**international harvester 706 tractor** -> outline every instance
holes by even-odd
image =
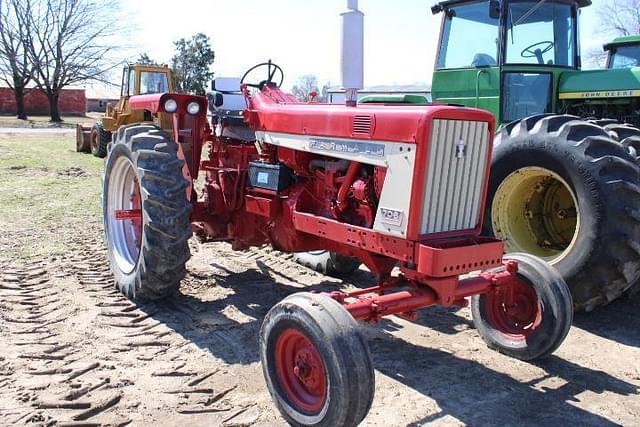
[[[145,112],[133,110],[129,107],[128,101],[131,96],[161,93],[174,92],[174,84],[172,70],[166,66],[158,66],[134,64],[124,67],[122,75],[121,94],[119,102],[115,106],[107,104],[105,115],[100,121],[92,125],[77,125],[76,134],[77,141],[76,148],[78,152],[91,152],[95,157],[104,158],[107,154],[107,147],[112,139],[112,134],[122,126],[128,124],[152,120],[144,116]],[[165,121],[162,125],[170,129],[171,123],[167,116],[159,119]]]
[[[521,360],[531,360],[550,354],[562,343],[571,325],[573,310],[571,295],[561,276],[544,262],[530,255],[512,254],[503,258],[504,245],[497,239],[480,237],[487,189],[495,124],[494,116],[482,110],[443,105],[355,105],[354,90],[349,89],[349,105],[304,104],[279,89],[283,70],[270,62],[263,64],[266,78],[253,82],[249,79],[217,79],[215,130],[208,124],[206,98],[172,93],[132,96],[128,102],[130,110],[150,120],[119,127],[108,149],[103,186],[103,213],[108,256],[117,287],[135,302],[170,296],[178,289],[190,254],[187,242],[194,233],[203,241],[228,241],[236,251],[267,244],[285,252],[324,250],[360,259],[377,277],[377,286],[350,292],[295,293],[274,306],[265,317],[260,334],[260,355],[267,386],[283,417],[296,426],[355,426],[366,417],[374,395],[374,374],[368,346],[355,321],[375,322],[394,314],[415,320],[417,310],[437,304],[448,307],[471,305],[475,325],[488,346]],[[172,116],[171,132],[159,119],[164,113]],[[196,178],[203,178],[204,188],[195,189]]]
[[[569,285],[577,310],[590,310],[631,290],[640,277],[640,168],[637,160],[640,148],[640,69],[631,67],[600,70],[581,70],[578,23],[581,8],[591,5],[591,0],[449,0],[437,4],[432,10],[442,14],[442,27],[432,87],[434,101],[477,107],[493,113],[498,120],[485,214],[485,233],[504,240],[508,252],[525,252],[541,257],[556,267]]]

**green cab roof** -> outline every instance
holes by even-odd
[[[640,44],[640,35],[635,35],[633,36],[619,37],[615,39],[611,42],[604,45],[604,50],[608,51],[614,48],[623,46],[627,45],[631,45]]]

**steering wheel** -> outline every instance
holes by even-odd
[[[261,90],[268,84],[273,84],[277,81],[274,78],[279,71],[280,76],[279,83],[275,84],[277,87],[281,87],[283,83],[284,79],[284,74],[282,68],[270,60],[267,62],[258,64],[249,69],[243,76],[241,80],[241,85],[246,84],[247,86],[257,88]],[[245,81],[250,74],[255,70],[262,67],[267,67],[267,79],[259,82],[261,83],[246,83]]]
[[[543,42],[536,43],[526,48],[520,53],[523,58],[537,58],[540,64],[544,64],[544,60],[542,55],[550,51],[554,46],[554,41],[541,41]]]

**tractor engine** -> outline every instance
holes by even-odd
[[[205,219],[195,229],[204,241],[229,240],[238,249],[269,243],[278,249],[290,252],[300,252],[335,246],[335,252],[356,257],[362,249],[358,245],[348,244],[349,236],[342,236],[346,245],[335,244],[335,236],[328,235],[310,220],[306,232],[300,232],[305,214],[372,231],[391,238],[436,241],[444,237],[476,237],[480,230],[490,157],[493,120],[488,114],[469,110],[461,117],[459,108],[444,106],[401,106],[362,105],[357,108],[343,106],[300,103],[273,85],[268,85],[253,93],[240,91],[239,80],[224,79],[214,83],[215,91],[208,96],[214,112],[213,125],[215,129],[208,159],[201,164],[206,174],[204,196],[198,204],[195,217]],[[379,252],[386,254],[387,245],[380,245]]]

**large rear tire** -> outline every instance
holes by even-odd
[[[640,169],[627,149],[613,139],[606,129],[571,116],[544,115],[533,117],[508,125],[496,136],[484,230],[504,240],[508,252],[526,252],[543,258],[557,269],[570,287],[576,309],[587,311],[618,298],[640,278]]]
[[[634,158],[635,156],[637,162],[640,163],[640,129],[630,124],[623,124],[614,121],[604,125],[604,128],[613,138],[621,143],[630,153]]]
[[[115,141],[111,146],[105,166],[103,185],[103,217],[106,243],[110,265],[117,286],[123,294],[137,301],[156,300],[169,296],[177,290],[186,273],[185,265],[190,256],[188,241],[192,234],[190,222],[191,205],[186,196],[187,182],[182,173],[183,161],[177,157],[177,145],[166,132],[149,125],[132,125],[118,130]]]
[[[268,389],[283,417],[291,424],[297,426],[357,426],[366,416],[374,399],[375,381],[372,362],[367,343],[359,330],[358,324],[345,308],[333,299],[320,294],[298,293],[288,297],[273,307],[266,316],[260,332],[260,353],[263,371]]]

